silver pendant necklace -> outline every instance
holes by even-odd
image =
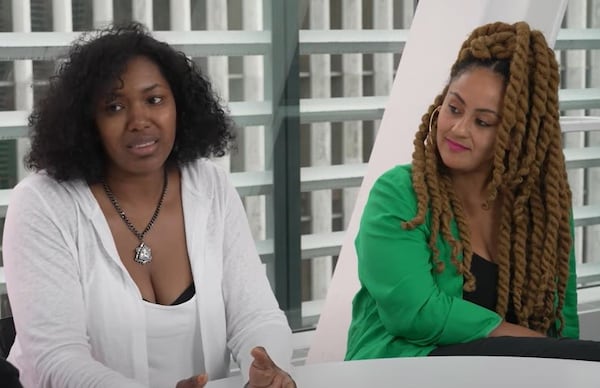
[[[134,261],[142,265],[150,263],[152,260],[152,250],[144,241],[145,236],[153,226],[162,207],[163,202],[166,195],[168,184],[168,176],[165,168],[164,177],[164,182],[162,192],[156,208],[148,224],[142,232],[138,231],[128,218],[118,202],[114,194],[104,179],[103,178],[102,183],[105,193],[115,209],[130,231],[138,238],[139,244],[135,249]]]

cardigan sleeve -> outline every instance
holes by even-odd
[[[462,343],[485,337],[501,323],[501,317],[494,312],[458,297],[448,295],[439,288],[432,274],[432,254],[428,246],[429,232],[426,225],[421,225],[412,230],[403,230],[401,223],[412,219],[416,215],[417,204],[409,169],[399,166],[382,175],[374,185],[363,213],[359,232],[356,239],[359,279],[375,301],[378,315],[387,331],[393,336],[400,337],[416,345],[425,346]],[[452,271],[451,265],[447,265],[445,271]]]
[[[49,184],[35,186],[47,177],[32,176],[14,189],[7,214],[3,239],[3,254],[7,287],[17,333],[15,363],[19,368],[24,385],[28,387],[94,388],[113,387],[143,388],[143,385],[108,368],[92,357],[90,344],[87,338],[83,296],[77,259],[74,255],[76,251],[68,226],[62,220],[72,216],[73,204],[55,190],[48,190]]]
[[[277,366],[290,373],[292,351],[291,338],[291,331],[285,315],[280,309],[268,281],[264,267],[259,258],[242,203],[234,187],[221,172],[225,196],[224,223],[225,237],[223,243],[224,260],[223,269],[223,294],[225,302],[228,346],[241,371],[244,381],[248,381],[249,368],[254,359],[249,352],[256,346],[263,346]]]
[[[577,286],[576,263],[574,243],[573,243],[570,250],[569,267],[569,274],[568,278],[563,311],[564,323],[564,327],[562,332],[562,336],[576,339],[579,338],[579,321],[577,308],[578,304],[577,297]],[[570,222],[572,240],[574,237],[574,225],[572,216]]]

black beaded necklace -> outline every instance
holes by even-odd
[[[142,265],[150,263],[152,260],[152,253],[151,249],[144,241],[144,237],[152,228],[158,216],[163,204],[166,195],[168,184],[168,175],[165,168],[164,177],[164,182],[162,192],[156,208],[148,224],[142,232],[138,231],[128,218],[118,202],[114,194],[104,179],[102,181],[103,188],[108,198],[117,212],[128,228],[138,239],[140,243],[135,249],[134,261]]]

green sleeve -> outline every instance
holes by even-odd
[[[570,253],[569,266],[569,276],[567,281],[567,285],[563,310],[563,314],[565,326],[562,331],[562,336],[570,338],[579,338],[579,321],[577,307],[578,307],[577,294],[577,285],[576,264],[574,242],[574,225],[572,217],[571,219],[571,234],[573,242]]]
[[[502,322],[501,316],[492,311],[462,299],[462,295],[450,296],[440,289],[432,274],[431,252],[428,246],[429,232],[426,225],[422,225],[413,230],[403,230],[401,222],[412,219],[416,213],[417,204],[411,181],[409,168],[396,167],[380,177],[373,187],[364,211],[356,243],[358,262],[359,279],[375,301],[378,315],[387,331],[394,336],[401,337],[414,344],[424,346],[462,343],[485,337]],[[445,271],[453,271],[453,266],[448,264]]]

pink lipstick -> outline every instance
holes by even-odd
[[[446,141],[450,150],[454,152],[460,152],[469,150],[470,149],[466,147],[449,139],[446,139]]]

